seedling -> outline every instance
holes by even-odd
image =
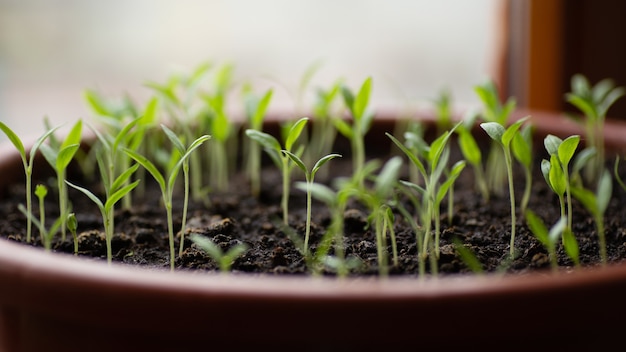
[[[47,188],[42,185],[38,185],[35,192],[39,200],[40,207],[40,220],[37,220],[32,213],[28,212],[26,208],[22,204],[18,204],[18,209],[37,226],[40,232],[41,236],[41,240],[45,250],[50,251],[52,246],[51,245],[53,237],[58,230],[61,225],[61,218],[57,218],[51,227],[49,231],[46,230],[45,221],[45,209],[44,205],[45,197],[47,194]]]
[[[441,202],[451,187],[453,186],[454,182],[466,165],[465,161],[458,161],[451,169],[446,179],[442,182],[440,182],[446,168],[449,156],[449,150],[447,147],[447,143],[451,135],[460,124],[460,122],[450,130],[441,135],[428,146],[426,142],[421,143],[422,147],[420,153],[423,157],[425,162],[421,161],[419,156],[417,155],[389,133],[385,133],[404,153],[409,159],[418,169],[424,181],[423,187],[413,183],[405,181],[401,181],[402,184],[423,195],[423,200],[424,204],[420,207],[421,214],[419,216],[424,225],[424,235],[423,242],[421,246],[422,251],[420,260],[425,260],[428,254],[432,223],[434,222],[435,226],[435,237],[434,244],[435,258],[439,257],[440,217],[439,216]]]
[[[514,186],[513,173],[513,166],[511,152],[511,143],[514,139],[520,128],[527,118],[528,117],[518,120],[507,128],[506,128],[497,122],[485,122],[480,124],[481,128],[486,131],[490,138],[499,144],[504,153],[509,186],[509,193],[511,213],[511,228],[510,251],[510,256],[514,257],[514,243],[516,228],[516,210]]]
[[[542,160],[541,168],[546,181],[551,188],[558,196],[561,209],[561,217],[567,217],[567,229],[572,229],[572,211],[571,192],[569,170],[569,164],[575,153],[580,140],[580,136],[576,135],[571,136],[563,140],[553,135],[547,135],[544,139],[544,145],[550,156],[550,160]],[[567,199],[567,212],[565,205]]]
[[[180,157],[176,163],[171,169],[167,170],[167,174],[165,177],[150,160],[134,151],[127,149],[123,149],[128,155],[147,170],[151,174],[158,184],[161,190],[163,202],[166,209],[168,228],[168,234],[170,249],[170,269],[174,271],[175,256],[174,235],[172,213],[173,199],[173,195],[176,179],[187,158],[199,147],[206,141],[211,138],[209,135],[203,135],[192,142],[188,148],[185,148],[185,153],[181,153]],[[162,125],[164,132],[166,127]]]
[[[490,196],[483,168],[482,155],[481,151],[474,137],[471,132],[471,130],[474,125],[477,115],[473,114],[469,114],[457,128],[459,147],[465,159],[472,167],[474,172],[475,186],[480,192],[484,202],[488,202]]]
[[[600,254],[603,265],[607,263],[606,242],[604,224],[604,215],[609,204],[612,193],[612,180],[610,172],[605,168],[597,185],[597,189],[595,194],[590,190],[580,187],[572,187],[572,193],[575,198],[579,200],[583,205],[592,215],[596,224],[600,245]]]
[[[249,128],[253,130],[261,131],[263,126],[263,121],[274,91],[270,88],[260,99],[256,99],[251,92],[246,92],[246,106]],[[251,192],[253,196],[258,197],[260,193],[261,183],[260,177],[261,163],[261,152],[259,143],[251,143],[247,143],[246,164],[246,168],[251,185]]]
[[[434,100],[436,115],[436,121],[438,135],[439,134],[443,133],[453,127],[452,117],[451,94],[449,90],[445,89],[441,91],[437,99]]]
[[[461,242],[461,240],[455,237],[453,241],[455,251],[457,252],[461,259],[472,272],[476,274],[483,274],[484,270],[482,265],[479,260],[474,253]]]
[[[524,191],[520,205],[520,212],[521,216],[524,216],[530,199],[532,183],[533,156],[532,143],[532,125],[526,125],[521,127],[519,133],[515,134],[512,143],[512,150],[514,158],[522,165],[525,176],[525,186]]]
[[[536,215],[532,210],[528,209],[526,212],[525,217],[529,228],[533,234],[535,236],[548,252],[550,259],[552,270],[556,271],[558,267],[556,248],[558,241],[565,232],[567,224],[566,218],[560,217],[556,224],[555,224],[548,230],[546,226],[539,216]]]
[[[485,122],[494,122],[499,124],[505,126],[516,105],[515,99],[511,97],[504,103],[500,102],[499,94],[496,85],[491,80],[482,85],[476,86],[474,89],[482,103],[483,107],[482,117]],[[502,167],[504,157],[502,153],[502,149],[497,141],[493,141],[487,156],[486,167],[487,183],[491,191],[501,195],[504,191],[505,187],[506,172]]]
[[[247,136],[261,145],[276,165],[282,171],[283,181],[283,191],[281,204],[283,212],[283,224],[288,225],[288,205],[290,185],[290,174],[292,166],[290,157],[281,151],[285,150],[289,152],[293,152],[292,148],[302,132],[308,120],[306,117],[301,118],[292,125],[284,139],[284,149],[278,140],[272,135],[257,130],[247,129],[245,132]],[[301,150],[294,153],[296,155],[301,154]]]
[[[231,247],[225,252],[216,244],[208,238],[197,234],[193,234],[189,237],[194,243],[204,251],[217,263],[219,268],[222,273],[226,273],[230,271],[232,265],[236,259],[244,253],[249,248],[243,243],[238,243]]]
[[[307,207],[304,244],[303,251],[304,255],[306,255],[308,251],[309,235],[310,237],[312,199],[311,190],[311,186],[314,181],[315,175],[324,164],[334,158],[341,157],[339,154],[330,154],[323,157],[318,160],[310,171],[308,169],[302,160],[295,154],[287,150],[282,150],[282,153],[286,155],[304,172],[307,186],[306,192],[307,196]]]
[[[0,123],[0,128],[7,136],[18,151],[22,160],[25,176],[26,198],[26,210],[29,214],[32,213],[32,174],[35,156],[39,148],[42,144],[57,128],[50,129],[37,139],[28,153],[28,157],[22,141],[15,132],[11,130],[8,126],[1,122]],[[27,217],[27,226],[26,241],[31,243],[32,223],[30,217]]]
[[[135,188],[140,181],[139,179],[129,184],[124,185],[134,172],[138,169],[139,165],[137,163],[122,173],[109,185],[105,184],[106,198],[104,204],[97,196],[87,189],[65,181],[68,185],[80,191],[96,204],[100,211],[102,216],[105,233],[105,237],[107,252],[107,261],[110,265],[112,261],[112,250],[111,243],[114,231],[114,208],[115,204],[134,188]]]
[[[604,147],[604,128],[606,115],[610,107],[620,98],[626,94],[626,90],[622,87],[616,87],[614,82],[609,79],[602,80],[592,87],[584,75],[577,74],[572,77],[571,82],[571,92],[566,94],[566,100],[580,110],[584,117],[582,118],[577,117],[576,120],[584,126],[587,145],[595,148],[597,153],[588,166],[585,171],[585,177],[588,182],[597,182],[604,169],[605,154]]]
[[[341,119],[333,119],[336,129],[351,142],[353,165],[353,172],[362,169],[365,162],[365,154],[364,137],[370,127],[374,115],[368,109],[372,84],[372,78],[368,77],[363,83],[355,96],[349,88],[344,85],[341,86],[341,91],[345,104],[350,111],[352,118],[352,125]],[[359,180],[360,184],[364,180]]]
[[[72,160],[80,145],[82,130],[82,120],[78,120],[62,143],[56,148],[46,144],[41,144],[40,148],[43,155],[47,161],[54,169],[57,175],[57,179],[59,202],[59,216],[61,220],[61,229],[62,239],[64,242],[66,235],[66,222],[69,208],[68,203],[67,187],[65,183],[66,173],[66,169]]]
[[[316,90],[316,101],[313,110],[313,124],[311,130],[310,141],[305,152],[307,157],[305,160],[312,162],[320,155],[327,155],[331,153],[331,149],[336,138],[337,130],[334,125],[333,121],[339,113],[333,110],[333,106],[339,96],[342,83],[338,81],[327,90],[320,88]],[[326,178],[329,169],[323,169],[319,172],[321,177]]]

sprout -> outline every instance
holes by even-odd
[[[262,128],[264,118],[273,94],[273,92],[270,88],[258,101],[250,92],[245,93],[247,98],[246,103],[248,122],[250,129],[260,131]],[[260,193],[261,182],[260,178],[261,162],[261,151],[259,148],[259,143],[247,143],[247,150],[246,169],[251,185],[251,192],[253,196],[258,197]]]
[[[365,154],[364,137],[370,127],[374,115],[368,110],[371,91],[372,81],[370,76],[362,84],[356,96],[352,92],[348,87],[342,85],[341,90],[344,101],[352,116],[352,125],[341,119],[334,119],[333,121],[338,131],[348,139],[350,140],[352,149],[353,169],[354,174],[358,174],[358,170],[363,168],[365,161]],[[364,180],[359,180],[360,184]]]
[[[32,213],[32,197],[31,193],[33,165],[35,156],[39,148],[42,144],[57,128],[50,129],[37,139],[28,153],[28,157],[23,143],[14,131],[13,131],[6,125],[0,121],[0,128],[7,136],[18,151],[22,160],[25,174],[26,200],[26,210],[29,214]],[[27,217],[27,228],[26,241],[31,242],[32,222],[30,217]]]
[[[129,156],[141,165],[150,173],[160,186],[162,197],[167,214],[168,234],[170,249],[170,269],[174,271],[175,256],[173,222],[172,216],[173,196],[174,188],[176,179],[180,170],[192,153],[206,141],[211,138],[209,135],[203,135],[192,142],[189,147],[183,148],[185,152],[181,154],[176,164],[167,171],[167,179],[150,160],[134,151],[127,149],[123,149]],[[162,125],[163,130],[166,131],[168,128]],[[177,150],[181,147],[178,144]],[[166,132],[168,136],[170,135]]]
[[[587,145],[595,148],[597,153],[586,169],[585,177],[588,182],[597,182],[602,174],[604,169],[605,154],[604,147],[604,123],[607,112],[612,105],[620,98],[626,94],[626,90],[622,87],[616,87],[614,82],[609,79],[602,80],[592,87],[589,82],[583,75],[577,74],[572,77],[571,82],[571,91],[565,95],[567,101],[580,110],[584,114],[584,119],[577,118],[578,122],[584,125],[586,141]]]
[[[510,256],[514,257],[514,243],[516,227],[516,212],[515,197],[513,177],[513,169],[511,153],[511,143],[514,139],[520,127],[528,117],[519,120],[507,128],[503,127],[499,122],[485,122],[480,125],[494,141],[500,145],[504,153],[509,185],[509,192],[511,212],[511,229],[510,252]]]
[[[523,196],[520,205],[520,212],[521,216],[524,216],[526,210],[530,199],[532,183],[533,151],[532,153],[532,125],[526,125],[520,128],[520,132],[516,134],[512,142],[512,150],[514,158],[523,166],[525,177],[525,186]]]
[[[139,165],[135,164],[117,177],[109,186],[105,184],[106,198],[104,203],[94,194],[85,188],[73,184],[67,181],[65,181],[68,185],[80,191],[96,204],[100,211],[103,221],[105,233],[105,238],[107,250],[107,261],[110,265],[112,261],[112,250],[111,245],[114,229],[114,205],[135,187],[141,180],[137,180],[130,184],[124,185],[134,172],[138,169]]]
[[[307,195],[307,209],[305,233],[305,237],[303,251],[304,255],[307,255],[311,223],[311,211],[312,203],[310,186],[314,182],[314,178],[319,169],[327,162],[331,159],[342,156],[338,154],[330,154],[323,157],[318,160],[310,171],[298,156],[287,150],[282,150],[282,153],[286,154],[305,174],[305,176],[307,187],[306,191]]]
[[[74,245],[74,254],[77,255],[78,253],[78,242],[77,233],[78,223],[76,218],[75,213],[70,213],[68,214],[67,223],[67,227],[71,234],[72,234]]]
[[[193,234],[189,237],[193,242],[210,256],[218,265],[221,272],[226,273],[230,271],[232,265],[236,258],[242,255],[249,248],[243,243],[239,243],[231,247],[225,252],[211,240],[200,235]]]
[[[474,137],[471,132],[471,128],[473,127],[477,115],[471,114],[464,119],[462,124],[460,124],[456,130],[458,134],[458,141],[459,147],[465,159],[472,167],[474,171],[475,186],[480,192],[484,202],[489,201],[489,190],[487,184],[483,167],[481,151]]]
[[[558,240],[565,232],[567,224],[566,218],[562,217],[552,226],[550,230],[547,229],[543,221],[531,210],[527,210],[525,216],[529,228],[534,235],[546,249],[550,258],[551,266],[554,271],[558,268],[558,264],[556,254],[556,245]],[[576,257],[575,261],[577,261]]]
[[[571,191],[575,198],[579,200],[583,205],[592,215],[596,224],[598,235],[600,242],[600,254],[603,265],[607,263],[606,242],[604,226],[604,215],[609,204],[612,193],[612,180],[610,172],[605,169],[597,185],[597,189],[595,194],[590,190],[580,187],[573,187]]]
[[[257,130],[247,129],[245,132],[248,137],[260,144],[272,159],[277,167],[282,171],[283,181],[283,191],[281,204],[283,211],[283,224],[288,225],[288,206],[290,182],[290,172],[293,165],[290,165],[290,157],[282,152],[284,150],[291,152],[295,143],[301,134],[308,120],[308,117],[303,117],[294,123],[288,131],[284,141],[284,148],[282,148],[280,143],[274,136]],[[301,154],[301,150],[294,154]]]
[[[82,120],[78,120],[62,143],[54,146],[43,144],[40,147],[42,153],[47,161],[54,169],[57,175],[57,179],[59,202],[59,216],[61,220],[61,229],[62,239],[64,242],[66,235],[66,221],[69,208],[68,203],[67,187],[65,183],[66,169],[72,160],[80,145],[82,130]]]
[[[22,204],[18,204],[18,209],[37,226],[40,232],[41,236],[42,243],[46,251],[50,251],[52,239],[54,235],[58,230],[61,225],[61,218],[57,218],[51,227],[49,231],[45,228],[45,212],[44,203],[45,197],[48,193],[46,187],[42,185],[37,185],[35,192],[39,200],[40,208],[40,220],[37,220],[33,215],[33,214],[27,211]]]

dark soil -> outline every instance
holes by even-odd
[[[272,165],[263,169],[263,192],[257,200],[248,194],[248,184],[240,174],[231,179],[232,191],[224,194],[213,193],[208,196],[209,204],[193,201],[189,207],[184,254],[176,259],[176,269],[181,270],[218,270],[214,261],[188,240],[189,234],[197,233],[208,237],[225,249],[242,242],[250,248],[232,264],[234,273],[255,273],[304,275],[310,273],[301,253],[296,247],[288,232],[280,226],[282,213],[280,208],[281,176]],[[446,201],[442,207],[441,256],[437,267],[441,275],[469,272],[468,268],[455,249],[453,242],[456,238],[475,254],[485,271],[517,273],[539,270],[549,270],[549,258],[545,249],[532,235],[519,215],[515,245],[518,255],[513,261],[508,258],[510,235],[510,209],[508,195],[493,195],[486,204],[474,188],[472,169],[468,166],[456,183],[453,219],[448,218]],[[160,201],[160,191],[153,183],[145,181],[149,191],[144,199],[136,199],[132,209],[117,211],[115,219],[115,235],[113,239],[113,261],[126,264],[169,269],[169,249],[165,211]],[[367,212],[361,204],[353,203],[345,213],[345,236],[346,254],[360,259],[363,264],[351,275],[378,275],[376,243],[373,231],[367,227]],[[106,254],[101,215],[93,203],[80,193],[70,189],[70,197],[76,210],[79,227],[79,255],[105,261]],[[616,183],[612,200],[606,215],[606,233],[609,262],[617,262],[626,258],[626,194]],[[18,184],[10,187],[0,206],[0,236],[13,241],[25,242],[25,217],[17,210],[17,204],[24,203],[24,185]],[[599,265],[599,247],[595,224],[587,211],[574,202],[574,231],[580,247],[580,259],[583,266]],[[397,214],[395,228],[398,243],[399,265],[390,267],[390,275],[418,275],[418,262],[415,234],[401,216]],[[536,165],[530,208],[541,216],[548,225],[555,223],[559,215],[558,200],[546,184]],[[290,204],[290,226],[302,239],[305,225],[305,194],[293,189]],[[330,221],[328,209],[320,203],[313,201],[311,247],[314,252]],[[351,161],[346,158],[333,160],[328,164],[335,173],[346,175],[350,171]],[[52,251],[71,254],[74,250],[70,233],[65,241],[55,238]],[[567,268],[574,266],[559,243],[558,262],[560,267]],[[181,197],[177,196],[174,208],[175,230],[181,227]],[[48,197],[46,206],[50,220],[56,215],[55,195],[53,191]],[[521,198],[523,177],[520,173],[516,176],[517,200]],[[32,246],[42,247],[38,230],[34,229]],[[178,252],[179,240],[177,236],[176,247]]]

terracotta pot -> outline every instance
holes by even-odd
[[[557,348],[574,350],[585,349],[602,350],[621,342],[626,314],[626,264],[611,265],[601,269],[583,269],[564,274],[536,273],[519,276],[462,276],[420,280],[403,278],[357,278],[344,280],[295,277],[268,277],[159,271],[119,265],[108,266],[104,261],[82,259],[50,253],[0,239],[0,341],[2,351],[137,351],[259,348],[277,350],[364,350],[405,347],[414,349],[455,347],[488,350],[509,350]],[[532,112],[538,136],[548,132],[563,135],[580,132],[575,124],[547,113]],[[16,153],[6,144],[1,150],[0,171],[0,189],[9,181],[21,177],[22,168]],[[608,121],[606,143],[612,148],[626,148],[626,125]],[[384,129],[390,130],[392,119],[380,119]]]

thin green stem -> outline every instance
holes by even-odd
[[[288,157],[284,156],[282,157],[283,163],[282,171],[283,175],[283,191],[281,203],[282,208],[283,212],[283,223],[288,226],[288,211],[289,189],[289,181],[290,177],[289,162]]]
[[[189,191],[189,165],[186,161],[183,165],[184,187],[184,194],[183,211],[181,223],[180,237],[179,256],[182,256],[184,248],[184,242],[186,227],[186,221],[188,209]]]
[[[167,214],[168,232],[168,236],[170,251],[170,270],[174,272],[175,266],[175,256],[174,235],[173,230],[172,207],[172,202],[167,199],[165,205]]]
[[[30,171],[26,171],[26,205],[28,214],[32,214],[32,198],[31,191],[32,193],[31,179],[31,175]],[[31,243],[32,224],[32,220],[31,218],[27,216],[27,232],[26,239],[27,243]]]
[[[505,158],[507,166],[507,172],[509,184],[509,193],[511,213],[511,231],[510,250],[510,254],[512,258],[514,255],[514,243],[516,231],[516,222],[515,199],[514,186],[513,181],[512,160],[510,150],[506,148],[505,153]]]
[[[310,235],[311,219],[312,196],[311,193],[311,181],[307,179],[307,202],[306,209],[307,207],[306,218],[306,222],[305,235],[304,246],[303,251],[305,256],[307,255],[308,251],[308,244]]]

